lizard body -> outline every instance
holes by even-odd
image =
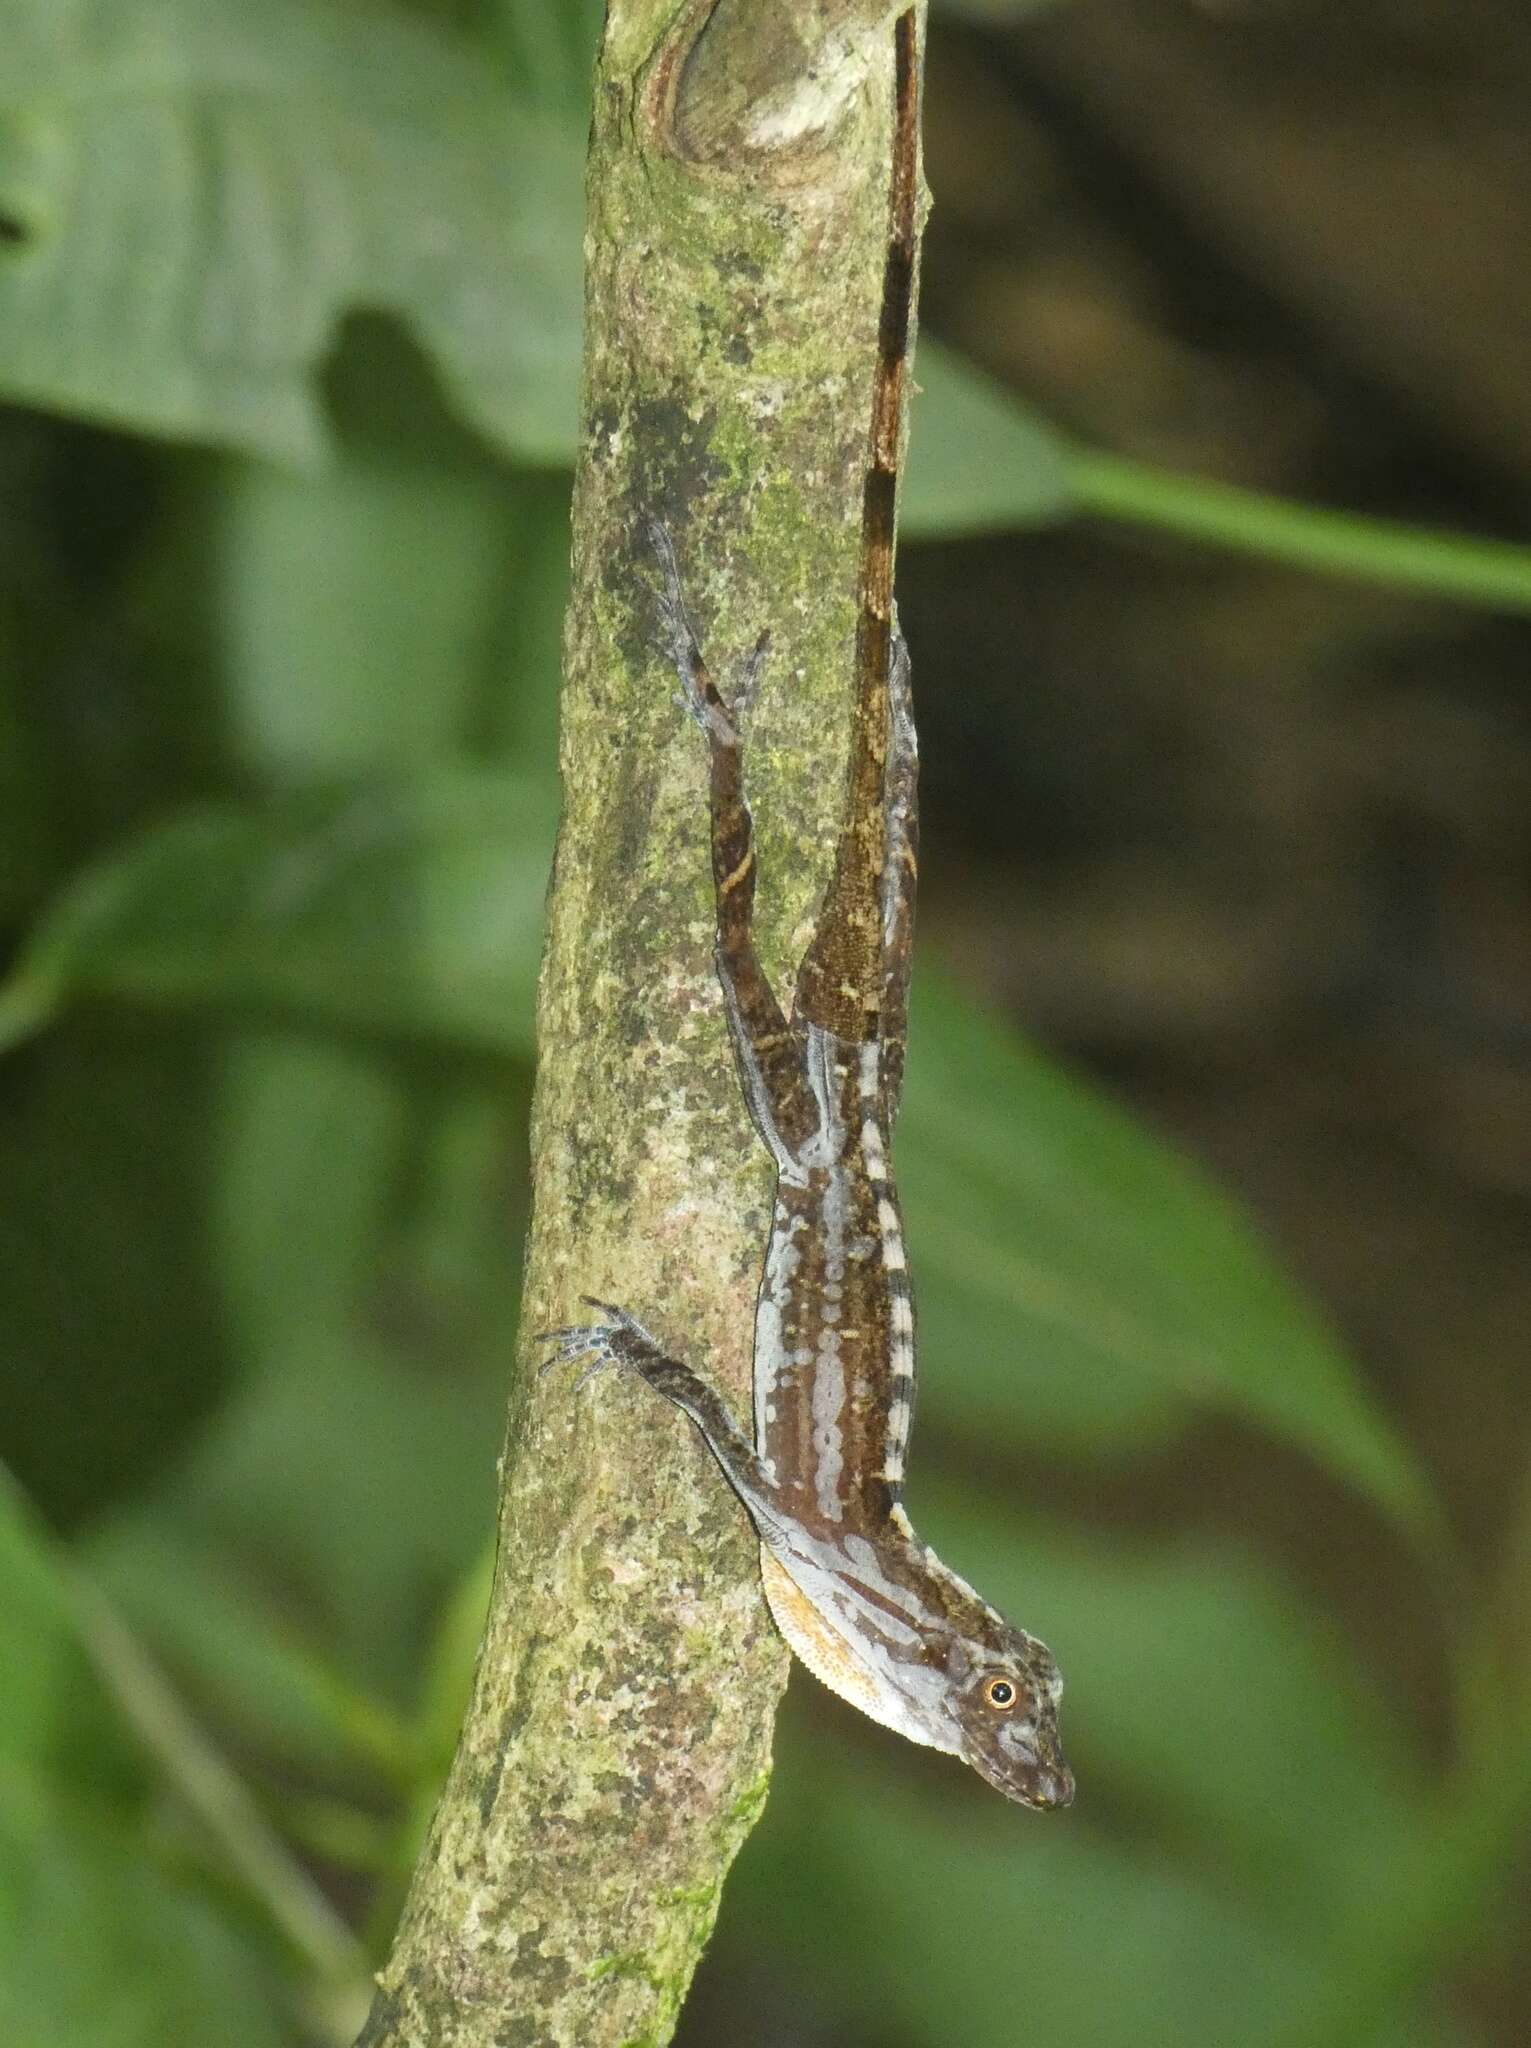
[[[715,1390],[622,1307],[592,1301],[605,1320],[550,1333],[555,1361],[589,1357],[588,1376],[612,1366],[634,1373],[692,1418],[755,1522],[770,1609],[789,1644],[816,1675],[870,1716],[917,1742],[959,1755],[1008,1796],[1038,1809],[1068,1804],[1074,1787],[1057,1738],[1058,1671],[1044,1644],[1006,1621],[917,1538],[901,1502],[915,1375],[913,1299],[889,1154],[903,1071],[916,869],[916,747],[907,658],[893,608],[894,519],[917,235],[918,116],[916,27],[912,9],[895,26],[896,90],[889,236],[862,518],[854,717],[846,799],[830,883],[786,1014],[757,960],[752,935],[755,871],[752,819],[743,793],[740,722],[768,643],[759,641],[731,707],[717,690],[687,616],[670,534],[648,522],[664,578],[659,607],[686,708],[708,741],[718,968],[743,1094],[777,1168],[777,1187],[755,1321],[753,1443]]]

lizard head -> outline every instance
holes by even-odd
[[[1049,1649],[986,1606],[969,1586],[910,1540],[879,1553],[858,1533],[823,1551],[817,1566],[799,1531],[793,1575],[772,1551],[762,1552],[762,1575],[773,1614],[792,1648],[821,1681],[870,1717],[913,1741],[960,1757],[1004,1795],[1035,1810],[1067,1806],[1073,1798],[1074,1781],[1062,1754],[1056,1714],[1063,1683]],[[879,1598],[868,1593],[874,1571]]]
[[[1035,1809],[1065,1807],[1074,1799],[1074,1780],[1062,1753],[1057,1711],[1063,1685],[1056,1663],[1044,1644],[1020,1630],[1001,1623],[986,1630],[982,1639],[954,1640],[948,1655],[947,1674],[951,1689],[947,1705],[958,1731],[958,1753],[994,1787],[1017,1802]]]

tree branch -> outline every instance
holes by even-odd
[[[526,1329],[579,1320],[582,1292],[622,1302],[720,1381],[747,1415],[753,1300],[768,1219],[770,1168],[739,1099],[713,967],[704,749],[675,704],[642,513],[657,513],[673,532],[697,626],[720,672],[771,626],[774,643],[750,731],[747,775],[761,835],[761,952],[784,986],[806,941],[840,811],[850,703],[857,529],[885,236],[893,7],[859,7],[889,30],[875,52],[847,48],[844,5],[797,54],[822,119],[761,130],[733,161],[717,149],[747,116],[737,93],[715,118],[707,68],[686,70],[703,9],[674,26],[666,0],[612,0],[597,77],[588,184],[586,352],[560,749],[567,797],[549,904],[534,1131],[535,1210],[526,1270]],[[666,2042],[714,1918],[723,1875],[764,1803],[772,1717],[788,1662],[765,1613],[748,1522],[689,1426],[638,1383],[609,1376],[576,1396],[566,1375],[535,1379],[536,1342],[523,1336],[505,1447],[498,1569],[470,1712],[367,2027],[362,2048],[601,2048]],[[778,68],[766,93],[778,109],[793,96]]]

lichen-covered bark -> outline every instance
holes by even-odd
[[[624,1303],[721,1382],[746,1414],[753,1299],[767,1222],[771,1170],[740,1101],[714,978],[703,743],[677,708],[655,609],[656,570],[637,519],[652,510],[671,527],[708,654],[722,671],[769,625],[774,642],[748,738],[747,780],[759,827],[761,950],[784,986],[806,941],[840,810],[852,671],[857,525],[883,254],[894,7],[858,4],[873,44],[844,33],[855,6],[835,5],[829,41],[784,43],[786,72],[761,82],[771,117],[733,161],[690,155],[681,134],[721,135],[749,110],[707,118],[707,66],[685,64],[708,10],[653,0],[612,0],[597,79],[588,186],[586,354],[562,728],[566,805],[550,896],[534,1135],[535,1207],[526,1278],[526,1331],[580,1318],[582,1292]],[[535,1378],[536,1341],[522,1343],[504,1454],[499,1566],[471,1708],[362,2043],[365,2048],[627,2048],[666,2042],[715,1916],[722,1878],[766,1797],[772,1719],[788,1660],[766,1617],[749,1523],[689,1425],[639,1383],[608,1376],[575,1395],[569,1375]]]

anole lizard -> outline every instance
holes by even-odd
[[[762,635],[732,707],[720,696],[688,620],[674,547],[663,525],[647,522],[663,573],[661,612],[685,707],[709,743],[712,859],[717,903],[716,962],[745,1099],[778,1171],[772,1228],[758,1297],[753,1368],[756,1440],[747,1439],[718,1393],[623,1308],[590,1299],[605,1320],[548,1333],[555,1362],[589,1358],[582,1381],[610,1366],[635,1374],[694,1421],[757,1526],[766,1598],[787,1642],[818,1677],[873,1718],[915,1741],[960,1756],[1007,1796],[1035,1809],[1067,1805],[1074,1791],[1056,1728],[1061,1677],[1045,1645],[1007,1622],[919,1541],[900,1502],[914,1391],[914,1311],[888,1145],[902,1084],[916,870],[916,749],[906,648],[897,628],[892,593],[898,451],[905,397],[917,234],[918,56],[913,10],[897,20],[890,222],[862,519],[854,717],[847,794],[832,876],[786,1015],[759,965],[752,939],[755,863],[751,816],[743,794],[740,719],[768,645]]]

